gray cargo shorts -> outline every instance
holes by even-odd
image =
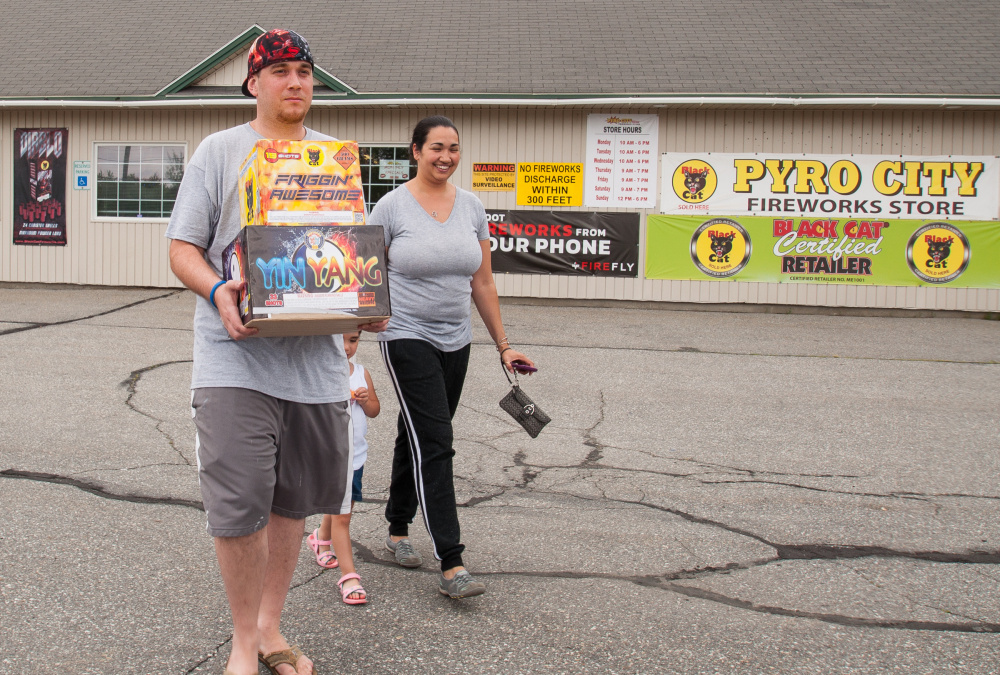
[[[207,517],[207,531],[214,537],[232,537],[249,535],[265,527],[272,512],[287,518],[302,519],[315,514],[350,514],[353,453],[353,432],[348,401],[318,404],[298,403],[275,398],[254,390],[238,388],[199,388],[192,391],[192,412],[196,427],[196,453],[200,486]]]

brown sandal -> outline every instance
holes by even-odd
[[[297,662],[304,654],[298,646],[294,645],[287,649],[274,652],[266,655],[258,653],[258,659],[269,671],[273,675],[281,675],[277,669],[279,665],[286,664],[291,665],[297,672]],[[319,675],[314,667],[312,668],[313,675]]]

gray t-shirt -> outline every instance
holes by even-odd
[[[384,227],[388,258],[387,265],[392,314],[387,331],[377,334],[381,341],[405,338],[425,340],[443,351],[456,351],[471,342],[471,279],[482,263],[481,241],[489,238],[485,209],[479,199],[470,192],[458,188],[453,209],[447,221],[441,224],[425,211],[404,184],[382,197],[374,207],[368,223]]]
[[[194,354],[192,388],[215,387],[235,387],[255,390],[280,399],[304,403],[323,403],[348,400],[350,396],[348,364],[341,335],[279,338],[254,337],[236,342],[230,338],[222,323],[217,310],[209,301],[198,296],[194,320]],[[240,230],[238,179],[240,167],[255,143],[264,138],[247,123],[209,136],[199,145],[186,168],[165,237],[188,242],[206,250],[206,261],[222,277],[221,253]],[[334,140],[307,129],[306,140]]]

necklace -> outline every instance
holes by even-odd
[[[438,218],[438,215],[436,211],[432,211],[431,214],[434,219]]]

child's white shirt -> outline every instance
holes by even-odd
[[[352,395],[350,409],[353,427],[354,450],[353,463],[353,470],[359,469],[365,464],[367,457],[368,444],[366,438],[368,423],[366,414],[359,404],[353,397],[353,392],[362,387],[367,388],[364,367],[359,364],[354,364],[354,372],[350,375],[349,384]]]

